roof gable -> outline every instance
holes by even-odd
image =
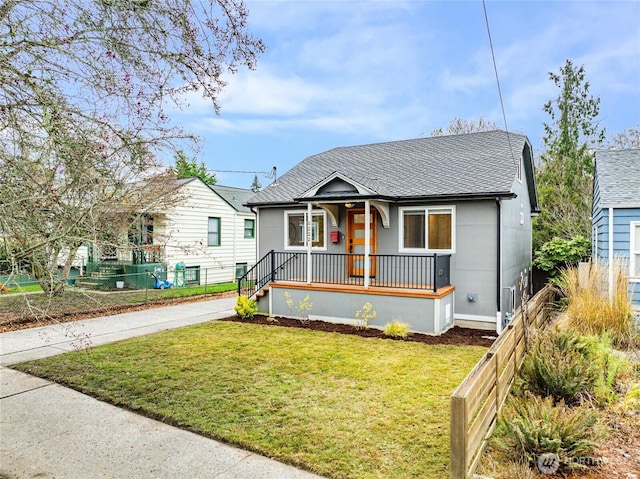
[[[497,131],[417,139],[347,147],[341,147],[308,157],[253,197],[249,205],[290,204],[297,198],[306,196],[335,177],[345,178],[378,196],[394,200],[447,197],[464,197],[506,195],[511,194],[516,174],[516,161],[523,160],[523,151],[528,148],[529,167],[525,167],[525,174],[533,175],[531,148],[526,136]],[[537,196],[533,193],[532,209],[537,209]],[[528,185],[535,187],[535,182],[526,181]]]
[[[329,198],[332,197],[338,197],[354,195],[374,195],[375,193],[352,179],[348,178],[344,175],[337,172],[334,172],[325,178],[301,195],[302,198],[319,197]]]

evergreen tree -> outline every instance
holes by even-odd
[[[214,185],[217,181],[215,174],[208,173],[208,171],[203,161],[199,163],[195,158],[189,159],[183,151],[178,151],[175,157],[176,163],[175,169],[178,179],[187,178],[198,177],[205,183],[209,185]]]
[[[262,190],[262,186],[258,179],[257,175],[255,175],[250,190],[254,193],[256,193]]]
[[[591,227],[590,217],[591,213],[592,181],[594,167],[592,149],[601,145],[604,139],[604,130],[599,128],[596,118],[599,114],[600,98],[593,97],[589,92],[590,83],[585,80],[585,71],[583,66],[577,67],[568,59],[558,74],[550,72],[549,77],[560,90],[557,98],[546,103],[543,110],[550,115],[551,121],[544,124],[544,143],[546,150],[541,156],[541,164],[537,173],[537,181],[541,213],[534,221],[534,251],[555,237],[570,239],[580,235],[589,238]]]

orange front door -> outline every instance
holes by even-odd
[[[348,276],[364,276],[365,230],[366,230],[365,215],[364,209],[347,209],[347,243],[346,241],[347,252],[354,255],[349,257],[348,266]],[[370,254],[376,254],[376,222],[377,214],[373,207],[370,212]],[[376,273],[375,268],[375,258],[370,258],[370,276],[374,277]]]

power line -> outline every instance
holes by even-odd
[[[499,97],[505,128],[507,135],[508,142],[514,165],[518,168],[517,160],[514,154],[511,142],[506,116],[504,105],[503,98],[500,85],[498,72],[490,30],[485,0],[482,0],[485,20],[493,63],[497,86]]]
[[[263,174],[267,178],[272,178],[277,179],[277,169],[275,166],[269,171],[258,171],[236,170],[226,170],[212,169],[208,169],[207,172],[220,173],[226,173],[249,174]]]

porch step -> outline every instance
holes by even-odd
[[[92,281],[91,278],[83,277],[85,278],[77,278],[75,283],[78,287],[82,287],[88,289],[98,289],[101,285],[102,283],[98,281]]]
[[[268,293],[270,288],[269,287],[265,287],[257,293],[256,292],[256,297],[264,297]]]

